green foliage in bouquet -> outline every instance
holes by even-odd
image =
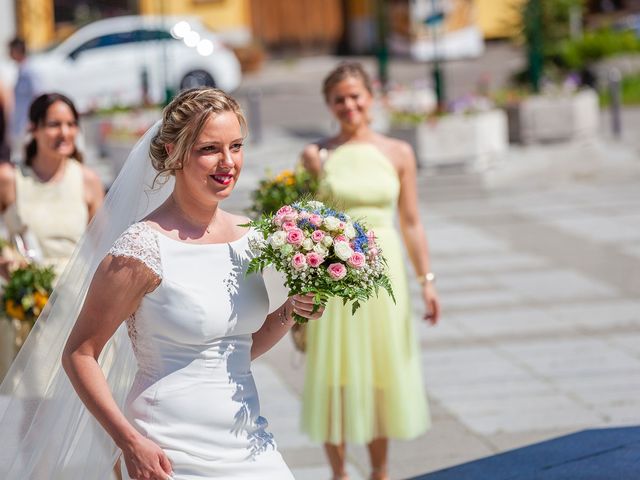
[[[53,289],[53,283],[55,276],[54,271],[52,267],[44,267],[34,264],[30,264],[24,267],[19,268],[12,273],[8,283],[6,284],[2,298],[2,305],[7,317],[29,322],[33,324],[46,304]]]
[[[285,170],[272,177],[267,171],[267,177],[260,181],[257,189],[252,192],[252,204],[248,212],[254,219],[264,214],[269,215],[275,213],[278,209],[284,205],[291,204],[305,197],[315,196],[318,188],[318,180],[301,167],[294,170]]]

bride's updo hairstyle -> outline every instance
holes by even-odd
[[[149,152],[152,164],[158,173],[158,177],[167,177],[175,174],[175,171],[182,168],[183,162],[187,159],[194,144],[211,114],[216,115],[226,112],[234,112],[239,122],[244,136],[248,130],[245,118],[237,101],[223,91],[215,88],[196,88],[182,91],[164,108],[162,122],[158,132],[151,141]],[[174,147],[170,155],[167,148],[172,143]]]

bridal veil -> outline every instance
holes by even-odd
[[[156,173],[149,160],[149,144],[160,126],[158,121],[135,145],[120,173],[110,189],[103,206],[89,226],[42,313],[0,387],[0,478],[7,480],[108,480],[119,453],[111,439],[84,406],[74,390],[61,365],[61,355],[68,336],[81,308],[95,270],[114,242],[128,226],[144,217],[163,202],[172,190],[173,179],[152,188]],[[122,407],[135,373],[136,365],[124,322],[105,347],[99,361],[116,402]]]

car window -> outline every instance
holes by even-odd
[[[168,40],[174,40],[174,38],[168,31],[160,30],[139,30],[137,32],[139,36],[139,41],[147,41]]]
[[[126,44],[162,40],[174,40],[170,33],[162,30],[139,29],[131,31],[122,32],[96,37],[86,42],[71,52],[68,57],[75,59],[81,53],[88,50],[121,45]]]

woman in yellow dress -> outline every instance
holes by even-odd
[[[439,319],[439,304],[430,269],[426,235],[419,216],[416,181],[416,162],[412,149],[407,143],[374,132],[369,125],[369,113],[373,98],[370,79],[359,63],[342,63],[325,78],[323,90],[326,103],[341,127],[337,135],[307,146],[302,155],[303,166],[321,179],[320,197],[331,200],[353,218],[360,218],[375,231],[377,242],[388,261],[389,273],[397,300],[395,304],[385,292],[365,304],[352,316],[350,305],[344,306],[340,300],[328,302],[323,321],[309,323],[307,335],[307,358],[302,419],[302,428],[312,439],[323,443],[335,480],[348,479],[345,467],[346,443],[367,444],[372,468],[371,480],[388,480],[388,438],[409,439],[422,434],[429,426],[429,413],[421,377],[419,346],[414,331],[400,236],[394,226],[394,218],[397,214],[403,239],[420,284],[426,312],[424,318],[434,325]]]
[[[101,205],[104,197],[104,189],[97,174],[82,164],[82,156],[76,146],[79,116],[72,101],[64,95],[49,92],[38,97],[32,103],[29,113],[31,139],[26,148],[23,164],[0,163],[0,210],[9,235],[35,240],[38,245],[29,245],[44,264],[53,266],[58,275],[62,272],[92,217]],[[15,333],[8,327],[9,323],[0,318],[0,380],[4,375],[15,355]],[[0,257],[0,276],[8,280],[10,259]]]

